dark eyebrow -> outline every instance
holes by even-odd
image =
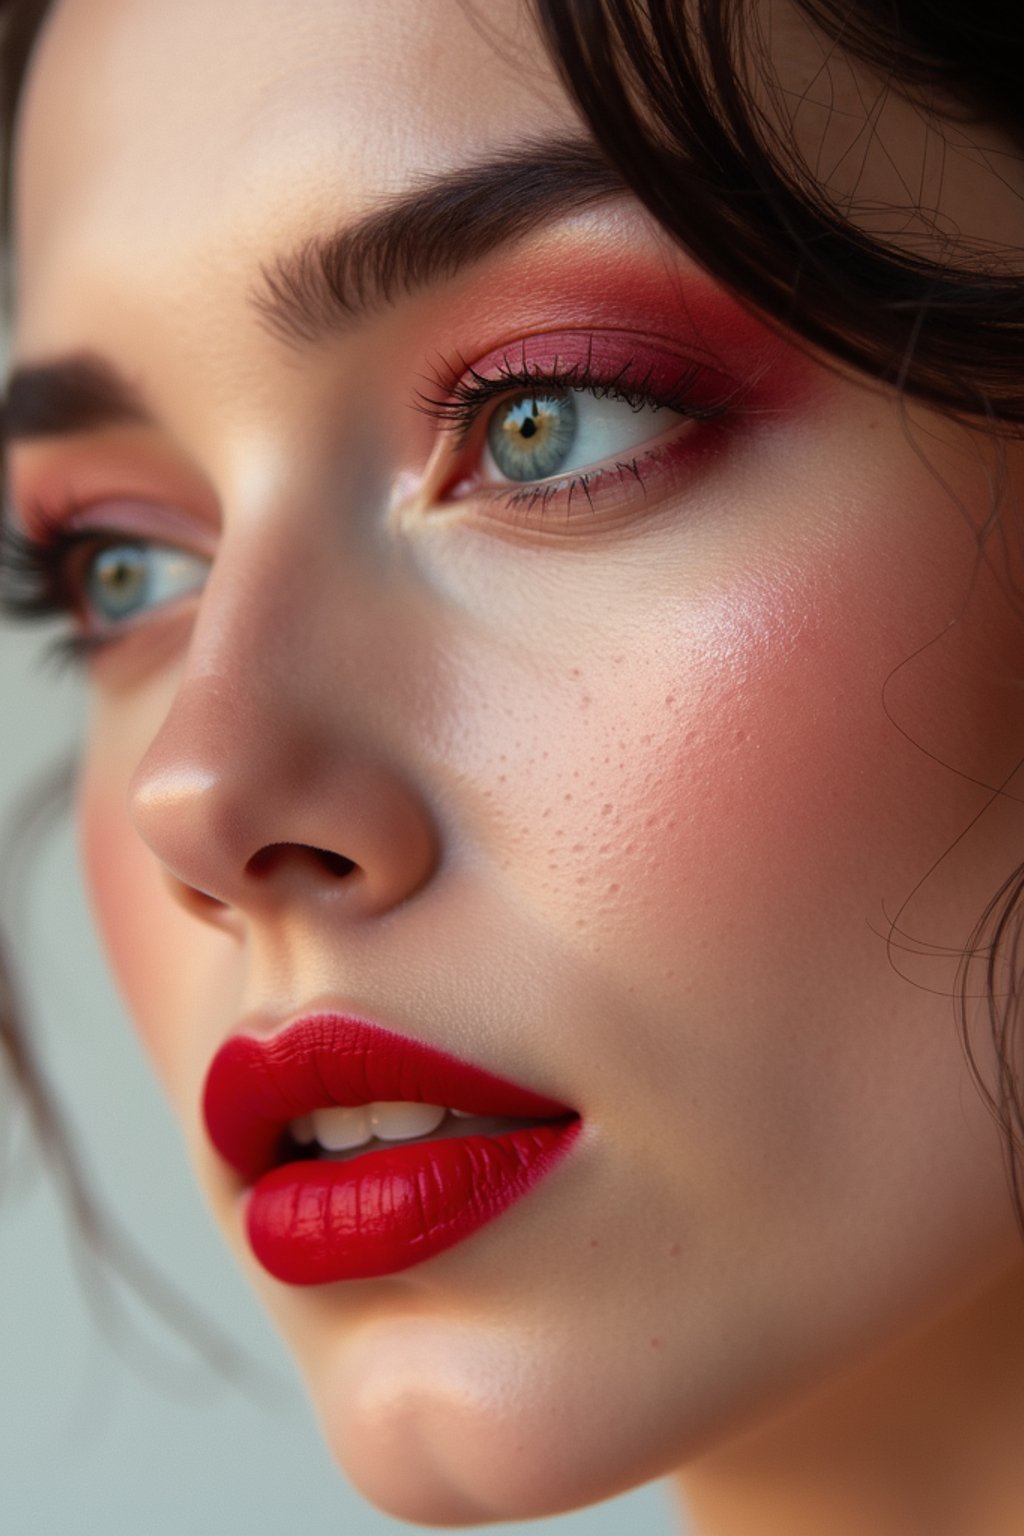
[[[548,221],[624,193],[627,187],[591,142],[579,137],[518,144],[492,157],[429,178],[333,234],[309,238],[291,253],[265,265],[249,298],[266,325],[277,336],[295,345],[312,344],[361,320],[401,297],[448,277],[502,245],[522,238]]]
[[[91,353],[82,353],[56,361],[18,368],[12,373],[0,411],[0,438],[4,444],[38,437],[91,431],[107,425],[150,423],[153,419],[139,391],[102,358]]]
[[[338,231],[304,240],[295,250],[263,265],[249,299],[268,330],[292,345],[311,345],[361,320],[404,295],[448,277],[502,245],[519,240],[548,221],[625,193],[625,184],[590,142],[579,137],[524,143],[493,156],[425,179]],[[117,424],[150,424],[155,420],[139,390],[96,353],[81,353],[49,363],[30,364],[13,370],[0,411],[0,445],[39,437],[82,433]]]

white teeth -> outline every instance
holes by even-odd
[[[334,1107],[314,1111],[311,1118],[315,1131],[315,1138],[325,1150],[338,1152],[361,1146],[371,1139],[372,1133],[368,1106]]]
[[[407,1139],[427,1135],[440,1125],[446,1114],[446,1109],[442,1106],[400,1101],[387,1102],[376,1102],[369,1105],[369,1118],[373,1132],[379,1139],[387,1141]]]
[[[293,1139],[301,1145],[319,1144],[324,1151],[343,1152],[363,1146],[375,1137],[383,1141],[399,1141],[428,1135],[440,1126],[448,1110],[443,1106],[401,1101],[382,1101],[359,1106],[322,1108],[291,1121],[290,1129]]]

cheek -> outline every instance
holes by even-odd
[[[609,603],[604,638],[542,694],[531,676],[517,713],[532,729],[492,754],[492,803],[505,822],[496,843],[511,875],[525,883],[547,922],[602,965],[634,969],[633,983],[663,992],[741,981],[737,956],[764,987],[781,966],[829,971],[831,986],[859,987],[864,967],[885,972],[887,926],[896,916],[930,945],[958,948],[1009,868],[1024,831],[1012,806],[991,806],[987,784],[1000,782],[1024,747],[1009,706],[1022,626],[991,572],[979,571],[973,534],[936,497],[932,494],[899,536],[890,531],[891,505],[858,506],[843,542],[809,538],[787,558],[784,537],[710,594],[647,602],[646,634],[635,634],[640,601],[628,592],[623,603],[633,629],[615,637],[615,604]],[[905,963],[915,982],[950,988],[957,960],[916,955]],[[925,570],[919,554],[927,534],[929,557]],[[981,814],[966,841],[956,839]]]
[[[83,766],[77,800],[79,843],[87,887],[100,936],[127,1010],[162,1084],[188,1123],[197,1114],[195,1083],[200,1080],[219,1006],[224,1004],[222,977],[224,940],[184,912],[172,896],[160,865],[135,831],[128,810],[128,787],[137,757],[118,737],[122,734],[101,728]]]
[[[156,865],[128,823],[121,788],[93,757],[84,771],[79,793],[78,810],[80,846],[90,897],[102,938],[132,1016],[139,1019],[138,1005],[150,994],[159,973],[155,935],[159,932],[168,894],[161,884]],[[143,1035],[148,1049],[159,1065],[160,1041],[143,1025]]]

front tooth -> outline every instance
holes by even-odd
[[[380,1101],[369,1104],[369,1120],[374,1134],[381,1140],[396,1141],[427,1135],[441,1124],[447,1112],[443,1106],[403,1101]]]
[[[315,1132],[316,1139],[325,1150],[339,1152],[361,1146],[371,1139],[372,1134],[368,1105],[350,1107],[331,1107],[314,1111],[311,1117]]]

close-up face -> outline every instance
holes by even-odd
[[[841,369],[754,317],[676,248],[594,157],[525,10],[450,2],[62,0],[43,35],[21,115],[17,155],[15,368],[30,371],[11,397],[10,503],[73,591],[93,702],[77,800],[82,850],[106,949],[219,1225],[300,1365],[332,1451],[365,1495],[398,1516],[445,1523],[551,1514],[678,1468],[990,1288],[1021,1260],[998,1134],[964,1063],[953,1000],[960,952],[1024,842],[1012,773],[1024,750],[1015,663],[1024,634],[1005,529],[1021,476],[1020,452]],[[1016,195],[951,152],[946,196],[987,231]]]

